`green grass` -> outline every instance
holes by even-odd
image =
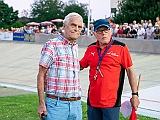
[[[0,97],[0,120],[39,120],[37,112],[38,100],[37,94],[28,94],[26,95],[10,96],[4,97]],[[82,104],[83,112],[83,120],[87,120],[87,114],[86,109],[87,111],[87,107],[86,103],[83,102]],[[138,115],[138,120],[158,120],[156,119],[147,117]],[[120,120],[127,120],[130,118],[124,118],[120,112]]]

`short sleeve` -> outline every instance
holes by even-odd
[[[46,68],[49,68],[52,64],[54,60],[53,57],[54,55],[53,54],[55,53],[53,48],[54,47],[50,45],[52,44],[46,43],[43,47],[41,51],[41,57],[39,62],[39,66],[40,65]]]
[[[122,65],[125,69],[132,66],[133,65],[132,60],[131,58],[130,53],[127,46],[125,45],[122,50],[122,51],[121,55],[122,53],[121,57]]]
[[[80,61],[80,65],[84,68],[87,68],[88,66],[88,62],[87,58],[88,52],[87,53],[88,49],[87,49],[83,57]]]

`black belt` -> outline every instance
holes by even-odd
[[[80,97],[73,97],[69,98],[59,97],[59,100],[66,101],[73,101],[80,100],[82,98]],[[58,100],[58,96],[57,96],[46,94],[46,97]]]

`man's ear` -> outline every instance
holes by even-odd
[[[63,29],[64,29],[66,25],[63,23]]]

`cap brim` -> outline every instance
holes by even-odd
[[[105,24],[102,24],[98,26],[93,30],[95,31],[100,27],[105,27],[109,28],[111,27]]]

